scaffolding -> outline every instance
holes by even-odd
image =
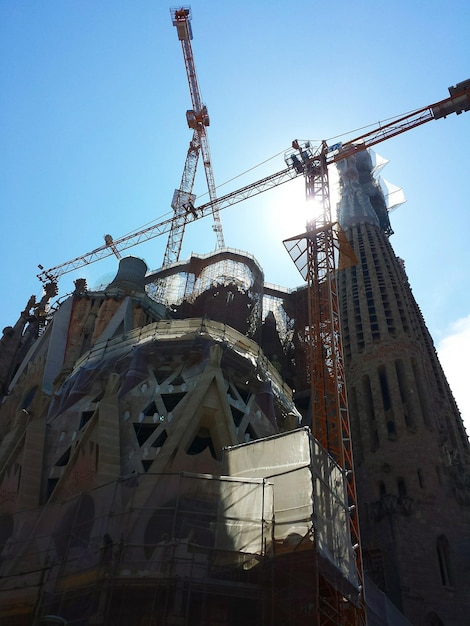
[[[307,397],[310,392],[310,368],[308,360],[308,344],[307,287],[303,286],[295,289],[288,289],[264,282],[263,271],[253,256],[239,250],[225,248],[206,255],[192,254],[188,260],[170,265],[157,271],[149,272],[146,277],[147,293],[151,298],[168,307],[171,316],[176,319],[191,317],[203,317],[229,325],[258,343],[273,362],[291,387],[295,389],[302,405],[301,395]]]
[[[346,520],[348,514],[342,471],[305,429],[230,448],[225,453],[225,467],[244,476],[217,476],[193,473],[132,475],[60,502],[51,502],[36,511],[21,512],[8,516],[14,530],[2,553],[0,569],[0,619],[11,626],[38,624],[48,615],[60,616],[69,625],[110,624],[114,626],[166,624],[228,626],[239,624],[306,626],[327,600],[323,589],[329,584],[341,589],[345,602],[355,601],[358,594],[354,550],[349,544]],[[142,507],[140,493],[150,494]],[[276,465],[273,449],[282,463]]]
[[[291,345],[305,334],[305,315],[295,308],[306,299],[301,289],[292,293],[264,284],[262,272],[253,257],[224,249],[206,258],[198,258],[165,270],[164,278],[178,278],[184,297],[170,313],[183,319],[163,317],[162,307],[144,293],[143,267],[120,267],[117,278],[102,292],[78,291],[60,307],[31,354],[18,369],[14,392],[2,404],[4,431],[1,452],[2,505],[0,511],[0,621],[15,626],[58,624],[131,626],[233,626],[237,625],[296,626],[342,623],[340,602],[354,607],[360,594],[356,568],[356,555],[347,531],[349,518],[344,472],[305,428],[298,429],[300,419],[286,373],[299,365],[289,361]],[[57,363],[66,351],[62,371]],[[205,315],[189,318],[200,309]]]
[[[226,323],[255,340],[259,338],[262,312],[263,271],[253,256],[227,248],[208,255],[192,255],[188,261],[173,264],[146,276],[147,291],[150,296],[168,307],[172,317],[179,319],[202,316]]]

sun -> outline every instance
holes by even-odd
[[[302,178],[288,182],[278,187],[270,197],[267,193],[265,201],[269,217],[268,224],[270,235],[273,239],[280,240],[305,232],[308,218],[309,204],[306,199],[305,190],[305,184]]]

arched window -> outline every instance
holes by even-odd
[[[379,498],[382,499],[386,494],[386,487],[383,481],[378,481],[377,485],[378,489]]]
[[[404,478],[398,478],[397,481],[398,495],[401,497],[405,497],[407,494],[406,484]]]
[[[389,390],[388,382],[387,377],[385,366],[381,366],[378,368],[378,372],[381,390],[382,391],[383,407],[385,412],[389,411],[392,407],[391,398]]]
[[[444,534],[438,537],[436,544],[439,567],[440,574],[442,585],[446,587],[453,587],[453,579],[451,570],[450,557],[450,551],[448,539]]]

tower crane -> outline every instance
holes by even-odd
[[[323,142],[320,149],[313,151],[310,145],[304,144],[301,150],[295,148],[286,157],[287,167],[266,177],[196,207],[191,204],[181,205],[181,218],[185,228],[189,224],[214,213],[214,205],[220,211],[294,179],[305,174],[305,168],[312,170],[317,168],[331,165],[393,137],[433,120],[444,118],[453,113],[459,114],[470,109],[470,79],[449,88],[450,97],[401,116],[396,117],[385,124],[376,124],[367,132],[343,143],[336,143],[330,146]],[[57,282],[61,276],[114,254],[118,254],[141,243],[170,232],[174,227],[174,216],[116,239],[106,235],[104,244],[87,253],[48,269],[39,266],[40,272],[37,276],[42,283]]]
[[[224,247],[223,231],[217,204],[216,189],[212,167],[207,133],[206,129],[210,123],[207,107],[202,103],[191,44],[192,37],[191,20],[191,11],[189,7],[184,7],[177,9],[170,9],[173,24],[176,28],[178,37],[181,43],[193,108],[185,113],[189,128],[193,130],[193,134],[188,150],[179,189],[175,190],[171,205],[174,211],[163,261],[163,267],[179,260],[186,223],[186,214],[189,209],[194,206],[195,197],[193,193],[196,171],[200,153],[202,153],[203,162],[211,205],[211,210],[214,222],[213,228],[216,234],[218,247]]]

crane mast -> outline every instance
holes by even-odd
[[[299,163],[303,164],[307,198],[317,210],[315,215],[308,221],[305,233],[284,241],[286,248],[307,284],[307,326],[305,330],[305,339],[308,357],[312,430],[314,436],[344,470],[347,500],[349,508],[349,528],[352,544],[355,548],[359,587],[363,590],[363,576],[359,526],[351,440],[345,379],[336,273],[337,240],[332,223],[327,157],[328,147],[325,141],[315,154],[294,140],[293,145],[299,152]],[[322,603],[322,597],[328,598],[332,608],[344,626],[358,626],[365,623],[365,608],[362,601],[357,607],[345,601],[339,591],[323,580],[324,589],[319,591],[319,608]],[[319,626],[331,624],[329,611],[319,611]]]
[[[162,266],[178,261],[180,256],[183,238],[187,221],[186,216],[188,212],[194,205],[195,198],[193,190],[198,162],[200,153],[202,153],[203,162],[208,189],[214,223],[213,228],[216,234],[218,248],[225,245],[217,201],[215,182],[212,167],[209,145],[206,128],[210,123],[207,107],[202,103],[191,44],[192,35],[191,22],[191,12],[189,7],[184,7],[177,9],[171,9],[172,22],[176,29],[182,48],[192,104],[193,108],[186,113],[186,117],[189,128],[194,131],[188,149],[179,189],[175,190],[171,204],[174,214]]]

